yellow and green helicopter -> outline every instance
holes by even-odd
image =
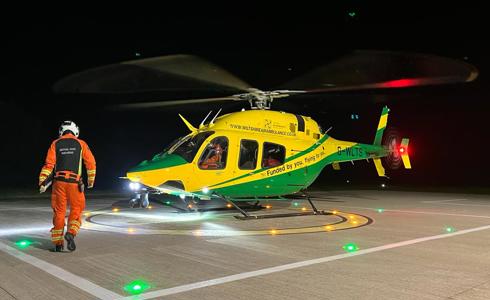
[[[328,131],[323,131],[316,121],[307,116],[271,110],[273,100],[288,97],[294,98],[306,94],[351,90],[408,87],[435,84],[473,81],[478,73],[474,67],[466,63],[434,56],[374,51],[360,51],[342,58],[331,64],[319,68],[289,84],[294,88],[263,91],[252,87],[220,68],[195,56],[177,55],[131,61],[87,71],[70,76],[57,84],[58,91],[71,92],[76,88],[78,92],[113,92],[116,85],[131,91],[137,89],[134,85],[128,88],[121,79],[121,74],[130,79],[132,75],[146,78],[143,90],[153,90],[170,77],[188,80],[182,86],[189,85],[189,80],[210,85],[216,85],[241,91],[231,96],[123,104],[118,108],[149,108],[226,101],[249,101],[251,109],[221,115],[209,113],[198,126],[194,126],[179,114],[191,133],[178,139],[150,160],[146,160],[128,171],[125,177],[136,196],[130,202],[131,206],[149,207],[148,194],[170,194],[180,197],[188,209],[196,209],[194,199],[201,201],[220,199],[239,210],[245,218],[255,218],[236,204],[240,201],[254,201],[279,199],[305,191],[328,165],[339,171],[341,163],[362,160],[373,160],[378,176],[386,176],[381,160],[388,158],[401,164],[407,169],[411,168],[408,145],[409,139],[392,138],[382,143],[388,120],[389,108],[384,106],[371,144],[339,140],[329,135]],[[344,72],[350,68],[358,68],[359,63],[365,70],[362,80],[345,79],[332,82],[325,74]],[[98,75],[103,73],[104,81],[93,84]],[[308,196],[314,214],[321,214],[314,205]],[[117,74],[111,78],[108,74]]]

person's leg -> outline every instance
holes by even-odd
[[[68,249],[72,251],[76,249],[74,238],[78,233],[81,226],[81,214],[85,207],[85,198],[84,193],[79,191],[77,184],[71,184],[68,191],[68,199],[70,206],[70,214],[68,220],[68,227],[67,234],[64,236],[68,243]]]
[[[65,223],[65,218],[67,198],[66,187],[67,183],[55,180],[53,184],[52,190],[51,203],[53,211],[53,227],[51,230],[51,239],[55,246],[55,251],[61,251],[63,247],[63,235]]]

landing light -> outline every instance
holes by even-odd
[[[112,209],[112,212],[119,212],[119,208],[116,207]]]
[[[130,294],[135,295],[139,294],[143,292],[151,287],[148,283],[142,280],[136,280],[124,286],[124,290]]]
[[[356,244],[352,243],[348,243],[343,246],[343,249],[347,252],[354,252],[358,250],[359,250],[359,248]]]
[[[141,188],[141,184],[137,182],[130,182],[129,184],[129,188],[134,191],[139,190]]]
[[[185,199],[186,197],[186,195],[185,194],[181,194],[178,196],[182,199]]]
[[[32,243],[31,241],[27,240],[22,240],[20,241],[19,241],[15,243],[19,248],[23,249],[29,247]]]
[[[445,228],[446,232],[451,233],[455,231],[456,230],[452,227],[447,227]]]

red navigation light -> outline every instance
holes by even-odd
[[[423,82],[419,79],[411,78],[406,78],[402,79],[394,80],[384,82],[380,84],[380,87],[385,88],[400,88],[416,86],[421,84]]]
[[[404,147],[400,147],[399,150],[399,152],[403,154],[404,152],[405,154],[406,149]]]

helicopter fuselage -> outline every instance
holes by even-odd
[[[292,194],[306,188],[313,183],[325,166],[347,161],[385,157],[388,152],[383,146],[336,140],[322,131],[317,122],[308,117],[282,112],[266,110],[249,110],[224,115],[198,129],[190,127],[192,131],[189,135],[180,139],[163,152],[157,155],[151,160],[143,162],[127,172],[127,178],[151,188],[171,186],[205,197],[212,192],[238,200],[239,198],[268,197]],[[211,156],[217,143],[219,146],[218,155]]]

